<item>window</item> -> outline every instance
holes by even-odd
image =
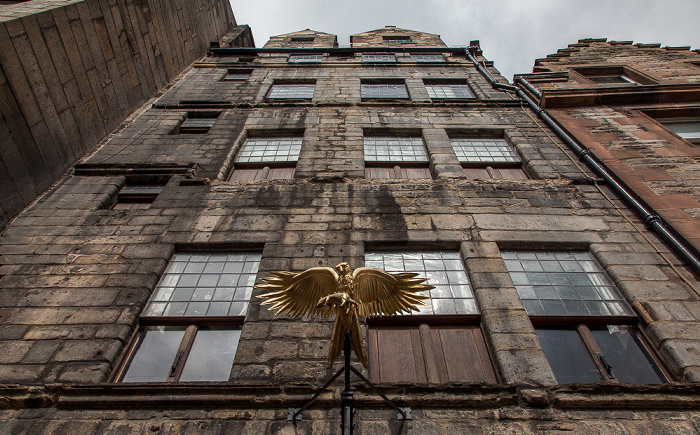
[[[118,194],[116,201],[112,208],[115,209],[148,209],[164,188],[164,184],[127,184]]]
[[[622,85],[635,85],[639,84],[638,80],[631,78],[629,69],[626,67],[618,65],[613,65],[605,67],[575,68],[574,70],[592,82],[601,85],[613,86]],[[636,77],[639,74],[635,74]]]
[[[187,117],[178,129],[179,134],[206,134],[215,123],[220,113],[202,112],[189,112]]]
[[[289,63],[317,63],[321,62],[323,58],[323,54],[313,54],[309,55],[290,55],[289,59]]]
[[[426,89],[431,99],[473,99],[474,95],[466,84],[461,83],[435,83],[425,82]]]
[[[308,45],[312,45],[314,42],[315,38],[314,36],[311,36],[307,37],[293,37],[290,39],[290,43],[297,45],[301,45],[305,46]]]
[[[412,60],[419,63],[430,62],[445,62],[445,60],[443,56],[439,54],[411,54],[411,56]]]
[[[393,43],[409,43],[411,42],[411,38],[409,36],[403,35],[383,35],[383,38],[384,42]]]
[[[655,119],[677,135],[684,139],[685,139],[694,144],[700,145],[700,118],[659,118]]]
[[[136,340],[129,348],[129,353],[118,377],[123,382],[228,381],[240,335],[240,330],[252,293],[261,257],[259,253],[177,253],[173,257],[140,318],[143,327],[139,332]]]
[[[248,137],[236,156],[234,163],[235,167],[231,177],[231,181],[248,181],[260,179],[288,179],[293,178],[295,166],[300,152],[302,141],[302,136],[273,136],[271,137]]]
[[[387,62],[392,63],[396,62],[395,54],[383,53],[378,53],[368,54],[362,53],[362,62],[370,63],[375,62]]]
[[[518,156],[505,140],[496,138],[474,138],[454,137],[450,140],[455,153],[463,168],[465,175],[470,178],[515,179],[526,179],[527,175],[523,172]]]
[[[405,84],[402,82],[372,83],[361,83],[361,95],[362,99],[408,99],[409,97]]]
[[[461,258],[458,252],[440,251],[413,251],[409,252],[367,252],[365,256],[365,266],[378,268],[390,272],[415,272],[430,279],[426,282],[436,287],[429,291],[431,298],[419,313],[382,318],[368,319],[368,350],[370,379],[376,382],[396,383],[400,382],[423,383],[469,382],[496,383],[497,379],[479,325],[479,311]]]
[[[224,76],[224,80],[231,81],[244,81],[248,79],[252,73],[252,69],[228,69],[227,74]]]
[[[505,251],[502,255],[511,277],[525,308],[535,327],[537,335],[559,384],[576,382],[585,383],[604,381],[613,382],[657,384],[666,382],[667,376],[658,366],[639,331],[634,328],[636,317],[611,280],[589,252],[582,251]]]
[[[427,178],[432,178],[428,165],[429,159],[423,140],[419,137],[405,136],[369,136],[364,138],[364,153],[366,178],[422,179]]]
[[[377,268],[391,273],[402,272],[416,272],[422,277],[429,277],[427,283],[436,287],[429,291],[430,300],[425,301],[428,305],[420,308],[419,314],[475,314],[479,313],[474,295],[459,252],[441,251],[415,251],[413,252],[374,252],[365,254],[365,266]]]
[[[315,88],[315,84],[274,84],[271,89],[267,97],[269,99],[312,99]]]

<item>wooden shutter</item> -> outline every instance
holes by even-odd
[[[374,382],[383,383],[428,383],[435,384],[452,382],[473,383],[497,383],[496,377],[480,329],[476,326],[454,327],[433,327],[423,324],[418,327],[370,328],[368,336],[369,366],[370,379]]]
[[[235,168],[230,179],[232,181],[250,181],[262,179],[267,179],[271,180],[276,179],[289,179],[293,178],[295,169],[294,167],[266,167],[262,168]]]
[[[396,166],[392,167],[365,167],[365,177],[369,179],[431,179],[432,177],[429,167],[405,167]]]

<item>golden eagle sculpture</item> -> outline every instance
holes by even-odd
[[[298,274],[282,271],[272,272],[273,277],[262,278],[263,284],[256,284],[255,288],[268,291],[258,297],[265,299],[262,305],[270,305],[269,310],[277,310],[276,314],[287,314],[294,317],[301,317],[307,315],[336,316],[328,359],[329,368],[342,351],[345,332],[350,330],[352,349],[362,364],[367,367],[367,357],[361,333],[358,315],[366,317],[395,315],[403,312],[418,311],[417,305],[426,305],[422,301],[429,298],[419,292],[435,288],[424,283],[428,278],[417,277],[417,273],[404,272],[396,273],[388,273],[376,268],[362,267],[352,271],[348,263],[342,262],[334,268],[326,267],[314,267]]]

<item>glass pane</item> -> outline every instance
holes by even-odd
[[[596,328],[591,328],[591,332],[608,362],[612,367],[614,375],[623,383],[648,384],[657,384],[666,383],[663,376],[640,342],[635,332],[628,326],[610,325]]]
[[[471,286],[459,252],[435,251],[409,251],[407,252],[367,252],[365,258],[365,265],[369,267],[376,267],[392,273],[405,271],[418,273],[420,277],[426,277],[430,279],[425,283],[437,287],[424,294],[431,296],[431,300],[425,300],[426,306],[418,306],[419,312],[411,312],[418,314],[478,314],[479,312]]]
[[[473,163],[478,162],[482,163],[511,162],[513,163],[520,162],[519,158],[515,152],[505,140],[501,139],[477,138],[452,138],[450,140],[455,153],[459,161],[465,163]]]
[[[200,329],[197,334],[182,373],[180,381],[228,381],[241,332],[240,330],[213,329]]]
[[[203,254],[178,254],[174,255],[168,270],[159,283],[149,303],[144,311],[144,315],[153,316],[203,316],[222,315],[223,305],[211,310],[212,301],[231,301],[234,297],[235,287],[243,288],[238,298],[242,303],[242,314],[238,312],[234,315],[245,315],[249,298],[256,276],[261,257],[259,253],[247,253],[223,254],[219,253]],[[244,300],[243,295],[249,296]],[[166,306],[163,302],[169,302]]]
[[[144,332],[138,344],[122,382],[162,382],[166,380],[172,364],[185,332],[185,328],[181,327],[166,327],[160,326],[147,328]]]
[[[558,384],[579,383],[592,383],[601,381],[602,379],[586,348],[581,340],[577,331],[573,329],[557,328],[537,328],[536,333],[556,378]]]
[[[594,259],[591,254],[585,251],[513,251],[502,253],[506,266],[522,301],[539,299],[540,304],[526,304],[528,314],[537,314],[529,309],[536,308],[538,314],[567,315],[632,315],[632,311],[602,268]]]

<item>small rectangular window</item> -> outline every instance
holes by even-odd
[[[409,97],[408,92],[404,83],[396,83],[393,82],[389,83],[361,83],[361,99],[408,99]]]
[[[520,160],[516,153],[505,140],[496,138],[476,138],[452,137],[450,141],[457,158],[462,165],[464,172],[467,177],[478,179],[482,178],[499,179],[527,179],[528,177],[522,169]]]
[[[381,179],[428,179],[432,178],[428,164],[429,160],[425,146],[421,137],[399,136],[366,136],[364,140],[365,172],[366,178]]]
[[[227,74],[224,76],[224,80],[231,81],[244,81],[251,77],[252,69],[228,69]]]
[[[295,45],[302,45],[304,46],[313,44],[315,40],[315,36],[311,36],[307,37],[291,37],[290,42],[291,43]]]
[[[473,99],[474,95],[468,85],[455,83],[454,84],[440,83],[426,83],[425,87],[431,99]]]
[[[419,63],[445,62],[445,58],[439,54],[411,54],[412,60]]]
[[[179,134],[206,134],[214,125],[219,115],[218,113],[204,112],[189,112],[187,117],[178,129]]]
[[[411,38],[409,36],[405,35],[383,35],[383,38],[384,42],[393,43],[409,43],[411,42]]]
[[[148,209],[164,188],[164,184],[127,184],[118,194],[117,199],[112,208],[115,209]]]
[[[313,98],[315,88],[315,84],[273,84],[267,97],[269,99],[301,99],[299,100],[307,99],[309,100]]]
[[[260,179],[291,179],[294,175],[294,171],[303,140],[301,136],[273,136],[269,137],[248,137],[236,156],[234,163],[234,170],[231,177],[231,181],[250,181]]]
[[[320,63],[323,58],[323,54],[316,54],[304,55],[298,54],[296,55],[290,55],[289,59],[289,63]]]
[[[382,62],[395,63],[396,59],[394,54],[384,53],[362,53],[362,62],[369,63],[378,63]]]
[[[658,118],[655,119],[678,136],[696,145],[700,145],[700,118]]]

